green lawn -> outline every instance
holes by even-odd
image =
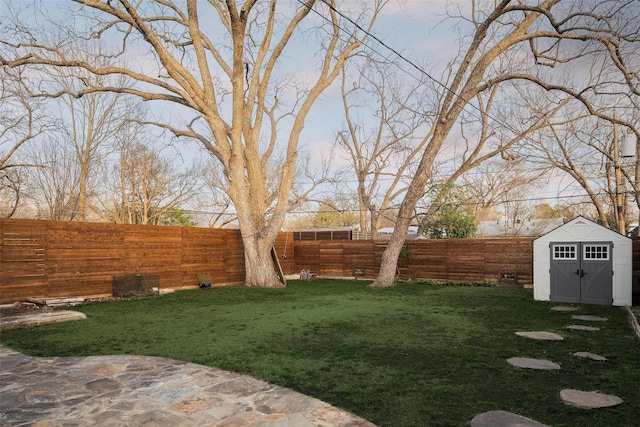
[[[582,305],[579,313],[608,316],[598,332],[570,331],[563,328],[572,323],[571,313],[549,311],[551,303],[533,301],[530,291],[503,288],[402,284],[390,289],[370,289],[364,281],[317,281],[309,282],[292,281],[286,289],[218,288],[178,292],[147,300],[131,300],[74,307],[87,314],[88,320],[3,331],[0,336],[1,343],[30,355],[51,356],[77,356],[111,354],[137,354],[170,357],[243,373],[308,394],[353,412],[381,426],[466,426],[476,414],[490,410],[509,410],[554,426],[640,426],[640,342],[636,341],[623,308]],[[614,394],[624,398],[625,404],[610,409],[589,410],[567,407],[559,401],[559,391],[565,387]],[[563,365],[560,371],[530,371],[511,367],[505,360],[514,356],[546,358]],[[515,331],[545,330],[559,333],[567,338],[561,342],[540,342],[516,336]],[[589,351],[607,356],[608,362],[596,362],[571,356],[575,351]]]

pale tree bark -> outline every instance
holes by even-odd
[[[483,10],[474,2],[472,16],[466,19],[474,26],[474,32],[453,73],[453,77],[446,87],[433,130],[415,175],[401,205],[395,231],[383,255],[379,275],[371,286],[393,286],[398,258],[417,202],[423,195],[435,160],[456,121],[477,95],[490,89],[500,82],[519,81],[536,86],[541,90],[563,93],[581,101],[589,112],[596,111],[598,107],[594,101],[600,90],[612,90],[620,97],[637,97],[639,93],[639,69],[633,47],[637,47],[637,25],[632,30],[628,16],[638,17],[637,3],[604,2],[600,4],[585,2],[568,3],[557,0],[522,2],[503,0],[496,3],[493,9]],[[549,67],[576,67],[581,60],[607,64],[607,77],[600,81],[601,74],[571,87],[556,84],[544,71]]]
[[[81,69],[100,76],[126,76],[136,83],[131,87],[118,87],[113,81],[101,87],[86,88],[70,94],[76,96],[105,91],[134,95],[146,101],[168,102],[192,118],[187,124],[154,122],[179,136],[197,140],[221,162],[228,183],[227,192],[236,209],[244,243],[247,286],[279,286],[270,251],[286,214],[295,173],[299,139],[312,106],[335,79],[343,63],[360,49],[365,33],[351,27],[352,34],[344,33],[332,0],[323,1],[307,0],[298,4],[296,10],[275,0],[238,2],[234,0],[203,2],[188,0],[186,4],[165,0],[151,4],[122,0],[106,2],[95,0],[77,0],[84,7],[80,11],[91,29],[84,37],[91,41],[108,40],[109,55],[121,60],[109,66],[99,66],[86,62],[52,43],[33,37],[33,32],[24,33],[29,24],[17,25],[1,40],[0,63],[6,67],[45,67]],[[312,30],[322,33],[323,43],[314,57],[316,70],[305,74],[305,81],[294,82],[290,76],[294,73],[289,56],[301,34]],[[280,154],[283,160],[279,165],[278,187],[274,199],[265,183],[271,161]],[[369,13],[356,19],[364,29],[370,29],[385,0],[367,3]],[[291,117],[284,135],[274,121],[281,117]],[[144,67],[123,65],[123,59],[147,61]],[[59,87],[49,96],[59,96],[70,92]],[[275,128],[279,135],[268,135]]]

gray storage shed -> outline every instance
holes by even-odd
[[[533,246],[534,268],[533,275],[534,299],[560,302],[611,305],[619,306],[632,305],[632,243],[631,239],[582,217],[578,217],[534,240]]]

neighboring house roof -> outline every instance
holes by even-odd
[[[314,228],[308,228],[300,230],[295,230],[298,232],[313,232],[334,231],[352,231],[360,228],[358,227],[360,226],[344,226],[342,227],[336,227]]]
[[[534,237],[543,235],[563,225],[563,218],[553,218],[551,219],[527,219],[515,224],[515,228],[512,224],[505,227],[505,223],[501,221],[480,221],[477,233],[478,237],[504,237],[509,236]]]
[[[413,239],[424,239],[425,237],[419,233],[419,226],[410,226],[408,230],[406,238],[410,240]],[[394,231],[394,227],[387,227],[378,230],[377,239],[386,239],[386,240],[390,239]]]

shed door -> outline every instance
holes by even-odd
[[[612,258],[611,254],[612,242],[600,242],[594,243],[578,242],[570,243],[551,243],[550,296],[551,301],[566,302],[578,302],[608,305],[612,304]]]

